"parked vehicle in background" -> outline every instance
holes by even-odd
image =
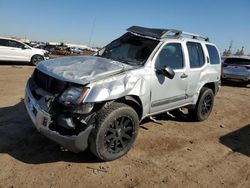
[[[71,53],[80,54],[81,54],[81,53],[83,50],[79,48],[75,47],[69,47],[68,49]]]
[[[48,51],[40,49],[34,48],[26,44],[16,40],[15,39],[7,38],[0,37],[0,61],[12,61],[29,62],[30,64],[37,65],[38,62],[49,59],[48,55]]]
[[[199,35],[171,29],[154,29],[135,26],[129,28],[127,33],[112,42],[99,51],[93,56],[77,56],[60,58],[42,62],[36,68],[32,76],[27,82],[25,100],[25,106],[38,131],[61,145],[74,152],[84,151],[88,147],[101,160],[107,161],[116,159],[126,154],[132,146],[137,136],[140,121],[147,117],[183,107],[188,108],[191,116],[198,121],[202,121],[208,118],[212,110],[215,96],[219,89],[221,73],[221,63],[218,48],[205,37]]]
[[[58,47],[56,45],[44,44],[39,44],[34,47],[41,49],[48,51],[51,55],[54,51],[58,50]]]
[[[223,57],[222,60],[222,80],[240,81],[241,82],[248,84],[250,83],[250,57],[246,56],[232,56],[228,57]]]

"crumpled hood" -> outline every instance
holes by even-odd
[[[102,79],[107,77],[124,71],[133,68],[131,66],[115,61],[100,57],[94,56],[73,56],[71,57],[67,57],[59,58],[51,60],[43,61],[37,65],[37,69],[48,75],[49,75],[58,79],[76,83],[84,85],[94,80]]]

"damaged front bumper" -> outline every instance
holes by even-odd
[[[48,138],[61,145],[67,149],[75,153],[83,151],[88,147],[88,138],[93,128],[93,125],[91,125],[87,126],[85,130],[81,132],[77,135],[68,136],[64,135],[62,135],[56,131],[52,131],[48,126],[52,123],[52,119],[51,114],[50,114],[41,108],[38,102],[33,96],[30,89],[29,84],[29,82],[27,82],[24,102],[29,115],[37,130],[42,134]]]

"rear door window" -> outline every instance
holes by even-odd
[[[197,68],[201,67],[205,64],[205,60],[203,51],[202,47],[200,43],[192,42],[187,42],[187,47],[189,55],[190,64],[190,68]]]
[[[0,46],[8,46],[8,40],[4,39],[0,39]]]
[[[210,60],[210,64],[220,64],[220,59],[219,54],[216,48],[214,47],[216,46],[209,45],[207,44],[206,46],[209,54]]]

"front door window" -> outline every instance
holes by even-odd
[[[181,69],[184,67],[183,58],[182,48],[180,43],[168,43],[170,44],[166,44],[161,50],[157,58],[156,63],[156,67],[157,69],[161,69],[165,67],[170,67],[175,70],[177,69]]]

